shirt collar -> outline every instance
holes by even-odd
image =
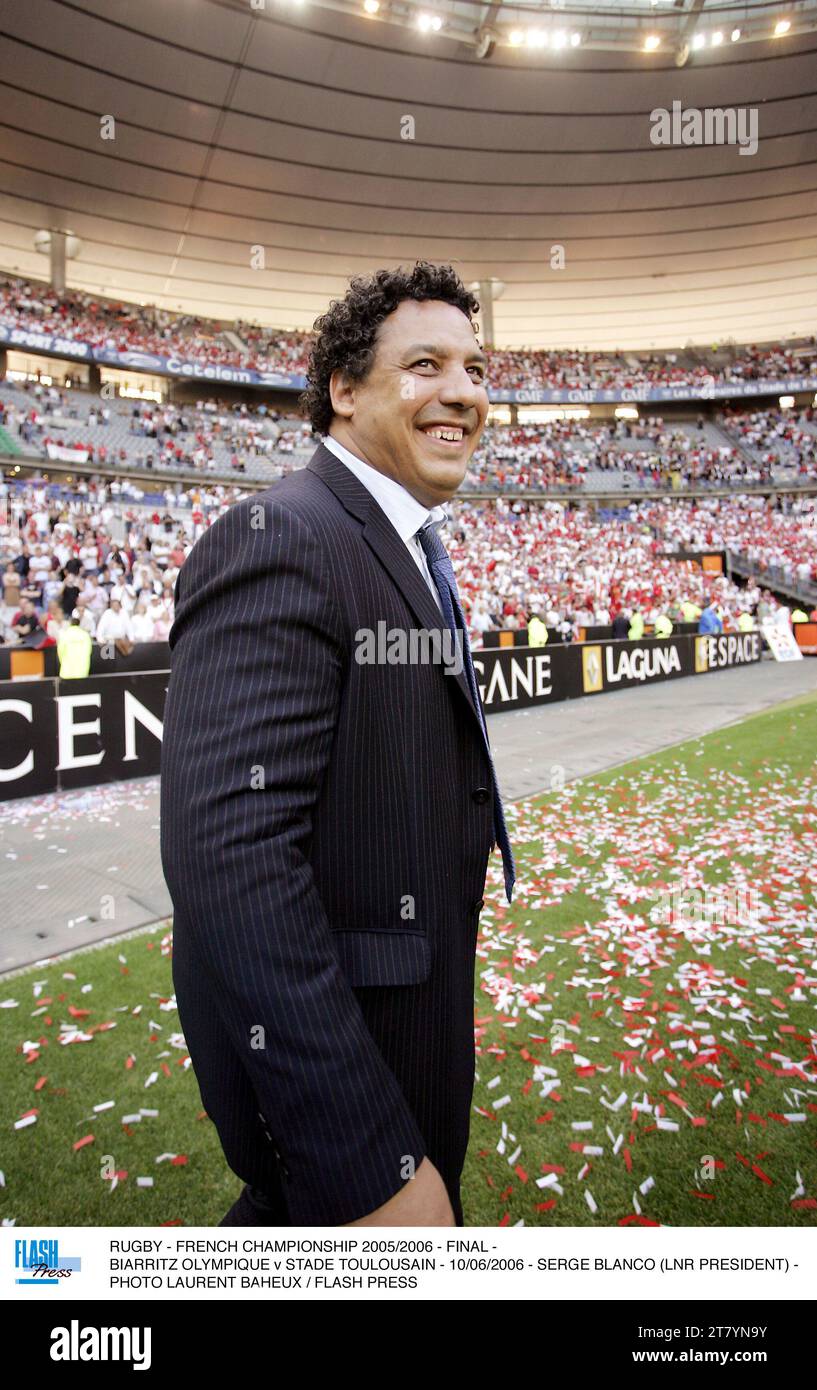
[[[450,520],[450,514],[446,504],[438,504],[429,509],[421,503],[403,486],[354,454],[334,437],[328,435],[323,437],[322,443],[354,473],[378,503],[403,541],[407,542],[427,524],[439,525]]]

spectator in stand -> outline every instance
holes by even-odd
[[[31,648],[38,648],[42,643],[46,635],[44,630],[40,623],[38,614],[34,604],[30,599],[22,598],[19,612],[15,615],[11,625],[15,636],[19,645]]]
[[[77,601],[82,589],[82,581],[78,575],[66,566],[65,574],[62,588],[59,595],[59,603],[68,621],[72,617]]]
[[[123,640],[130,642],[134,640],[130,617],[124,609],[120,600],[113,598],[109,607],[102,612],[97,624],[95,636],[97,642],[101,644]]]
[[[102,611],[108,606],[108,594],[101,585],[95,575],[87,575],[81,594],[86,606],[92,613],[97,622]]]
[[[3,600],[6,605],[15,609],[19,609],[21,581],[19,572],[12,561],[8,561],[3,576]]]
[[[153,640],[163,642],[167,641],[170,629],[172,625],[172,618],[167,608],[163,604],[159,613],[154,622],[154,627]]]
[[[134,642],[154,641],[155,622],[147,615],[146,606],[143,600],[138,600],[135,605],[131,620],[131,624]]]
[[[61,632],[67,627],[66,617],[57,599],[51,599],[48,605],[48,610],[44,622],[44,627],[46,635],[46,641],[41,645],[55,645]]]
[[[29,561],[29,579],[38,586],[41,590],[52,569],[52,558],[45,544],[35,546]]]
[[[79,625],[92,639],[96,631],[96,616],[88,606],[85,599],[80,595],[77,599],[72,618],[76,618]]]

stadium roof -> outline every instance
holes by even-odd
[[[441,4],[425,9],[443,20],[440,31],[419,32],[419,4],[382,0],[377,14],[365,14],[360,0],[42,0],[4,8],[3,125],[0,207],[0,269],[45,278],[48,265],[33,247],[38,229],[68,229],[80,238],[79,255],[69,264],[69,286],[225,319],[305,329],[355,273],[421,258],[453,262],[467,282],[496,279],[495,343],[510,347],[648,348],[720,341],[759,342],[813,334],[817,313],[815,6],[695,0],[636,0],[622,6]],[[656,144],[658,109],[673,110],[745,110],[740,144]],[[541,26],[537,48],[519,40],[530,25]],[[791,16],[791,32],[771,38],[781,16]],[[749,107],[757,111],[757,148],[753,153]],[[651,34],[659,47],[642,51]]]

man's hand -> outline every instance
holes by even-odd
[[[439,1226],[454,1227],[456,1223],[447,1190],[439,1173],[427,1157],[422,1160],[414,1178],[406,1182],[401,1191],[367,1216],[345,1224],[351,1226]]]

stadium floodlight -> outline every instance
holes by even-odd
[[[723,42],[723,35],[722,31],[715,31],[711,36],[711,45],[714,47],[720,46]]]
[[[782,36],[789,32],[791,25],[791,21],[787,19],[781,19],[775,24],[774,35],[776,37]]]
[[[698,33],[693,36],[692,43],[692,47],[694,51],[699,50],[704,47],[706,40],[705,35],[701,33]]]
[[[792,409],[795,405],[795,397],[790,395],[783,395],[779,397],[779,405],[781,409]]]
[[[442,27],[443,20],[438,16],[422,13],[418,19],[418,26],[422,32],[435,31],[439,31]]]
[[[364,0],[363,6],[365,13],[372,15],[377,13],[380,7],[379,0]]]
[[[546,47],[548,43],[548,36],[547,32],[541,29],[534,28],[527,31],[526,38],[528,46],[535,47]]]
[[[575,30],[570,36],[570,42],[571,46],[576,47],[580,46],[582,38],[581,34]]]
[[[647,52],[656,51],[660,46],[660,36],[656,35],[647,35],[644,40],[643,49]]]
[[[562,30],[558,30],[553,33],[552,46],[556,49],[560,49],[566,47],[568,39],[565,31]]]
[[[509,43],[513,46],[519,46],[523,44],[525,40],[525,35],[523,31],[518,29],[510,31],[509,38]]]
[[[732,42],[737,42],[741,36],[741,32],[740,28],[735,27],[732,31],[730,36]]]

